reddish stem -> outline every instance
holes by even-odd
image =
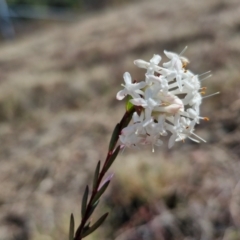
[[[89,217],[89,214],[91,210],[91,206],[95,203],[92,202],[94,198],[98,191],[98,189],[104,176],[106,172],[105,167],[114,151],[109,151],[106,158],[103,166],[98,178],[97,183],[94,189],[93,189],[91,197],[87,205],[87,207],[84,215],[82,218],[81,223],[78,228],[76,232],[74,240],[81,240],[82,238],[82,232],[85,225]],[[129,121],[128,121],[130,116],[131,117],[135,110],[134,108],[133,108],[128,111],[126,111],[124,115],[119,124],[120,126],[118,134],[118,136],[120,135],[122,130]],[[113,148],[114,149],[116,149],[116,147],[119,137],[118,137]]]

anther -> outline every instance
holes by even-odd
[[[182,68],[185,69],[186,72],[186,68],[188,63],[186,62],[182,62]]]

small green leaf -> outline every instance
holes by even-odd
[[[127,127],[132,118],[133,112],[129,112],[131,113],[124,119],[122,127],[124,128]]]
[[[114,131],[113,131],[109,145],[109,151],[112,151],[114,148],[118,140],[120,133],[120,129],[121,131],[120,127],[119,122],[115,127]]]
[[[73,225],[75,225],[74,221],[74,217],[72,213],[70,219],[69,235],[69,240],[73,240],[74,238],[74,234],[75,228],[74,230],[75,226]]]
[[[107,180],[96,194],[94,198],[93,199],[94,204],[101,196],[105,191],[107,188],[110,182],[110,180],[108,180],[108,182]]]
[[[131,108],[127,111],[125,113],[119,124],[120,124],[120,126],[121,130],[127,126],[131,120],[132,118],[133,113],[136,111],[134,107]]]
[[[126,111],[128,111],[132,108],[133,108],[134,105],[129,101],[133,98],[130,96],[127,97],[126,107]]]
[[[109,169],[116,158],[117,157],[120,150],[120,146],[119,145],[109,158],[107,163],[106,164],[104,168],[104,170],[106,173],[108,169]]]
[[[85,226],[83,229],[86,228],[85,229],[90,227],[90,222],[91,224],[90,220]],[[84,231],[85,230],[83,230],[83,231]]]
[[[91,224],[90,220],[83,228],[82,232],[84,233],[85,232],[90,228],[90,222]]]
[[[89,225],[87,226],[85,226],[82,231],[83,233],[89,230],[90,229]],[[82,236],[81,235],[81,237],[82,237]]]
[[[88,184],[85,189],[85,190],[82,200],[82,206],[81,210],[82,218],[83,218],[86,212],[87,204],[89,189]]]
[[[97,200],[97,201],[92,204],[94,205],[91,205],[88,215],[86,216],[87,220],[92,214],[97,206],[99,202],[99,200]]]
[[[93,232],[104,222],[108,215],[108,213],[106,213],[101,217],[89,228],[85,231],[84,230],[81,236],[83,238],[87,236]]]
[[[93,190],[96,188],[98,180],[100,168],[100,161],[98,161],[98,163],[96,167],[96,169],[94,175],[93,186]]]

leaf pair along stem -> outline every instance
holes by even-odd
[[[89,219],[91,215],[97,206],[100,198],[107,188],[112,178],[106,180],[102,183],[101,183],[108,169],[109,169],[116,158],[120,150],[120,144],[118,147],[117,145],[122,129],[126,127],[129,123],[135,110],[133,106],[127,106],[127,110],[121,120],[116,126],[114,130],[110,141],[109,146],[108,152],[104,163],[102,169],[101,168],[100,160],[96,167],[93,183],[93,187],[91,195],[88,202],[89,194],[89,187],[87,186],[84,193],[82,200],[82,210],[81,208],[82,219],[80,224],[75,233],[75,237],[73,237],[74,227],[74,219],[71,215],[70,232],[70,240],[80,240],[90,234],[98,228],[104,221],[109,213],[106,213],[101,217],[91,226],[90,225]],[[71,226],[72,223],[72,228]]]

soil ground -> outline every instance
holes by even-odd
[[[84,17],[73,23],[49,26],[10,42],[1,43],[0,48],[0,232],[0,240],[42,240],[67,239],[70,212],[74,214],[79,223],[81,198],[86,184],[90,184],[95,166],[100,158],[104,160],[108,143],[112,130],[124,113],[124,102],[119,102],[114,98],[121,87],[123,73],[129,71],[136,80],[144,77],[144,71],[135,67],[132,60],[139,59],[149,60],[153,54],[162,54],[164,49],[180,53],[184,47],[188,46],[185,56],[190,59],[189,69],[198,75],[211,69],[213,76],[201,83],[208,88],[207,95],[219,91],[220,95],[204,99],[201,109],[202,115],[210,118],[210,122],[201,122],[196,129],[196,133],[206,139],[207,143],[196,144],[190,141],[176,143],[170,151],[166,145],[152,153],[150,147],[139,151],[127,149],[118,157],[111,170],[114,174],[113,180],[93,220],[106,211],[110,211],[110,216],[104,225],[97,232],[86,239],[149,240],[196,240],[200,239],[213,240],[240,240],[240,126],[240,13],[240,2],[236,0],[226,0],[196,1],[188,0],[172,1],[153,0],[141,1],[120,7],[108,9]]]

